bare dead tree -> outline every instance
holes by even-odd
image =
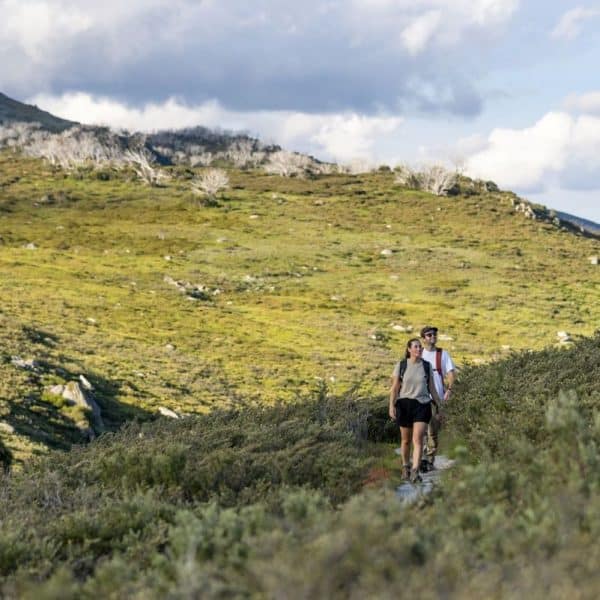
[[[433,165],[425,167],[419,171],[413,169],[406,165],[400,165],[395,168],[395,183],[411,189],[416,189],[426,191],[439,196],[446,195],[450,189],[454,186],[457,180],[457,173],[450,171],[441,165]]]
[[[431,165],[421,172],[422,182],[421,189],[439,196],[447,195],[448,191],[453,187],[457,179],[457,174],[448,170],[441,165]]]
[[[154,165],[154,158],[145,150],[127,150],[124,155],[125,161],[130,164],[140,179],[145,183],[152,186],[159,186],[168,179],[167,175]]]
[[[216,203],[216,194],[229,186],[229,178],[225,170],[212,168],[205,171],[200,175],[192,180],[191,187],[192,191],[195,195],[204,197],[209,205]]]
[[[372,172],[373,168],[372,164],[368,160],[361,158],[354,158],[349,163],[339,166],[340,172],[348,174],[357,175]]]
[[[419,173],[407,165],[398,165],[394,170],[396,175],[395,178],[395,183],[410,189],[420,189],[422,185],[422,180]]]
[[[279,175],[285,177],[297,176],[302,177],[311,164],[309,157],[295,153],[281,150],[271,154],[264,168],[267,173]]]
[[[206,167],[211,165],[214,159],[213,154],[209,152],[202,151],[202,152],[196,154],[192,154],[189,159],[191,167],[195,167],[200,166]]]

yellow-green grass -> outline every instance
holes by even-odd
[[[67,410],[43,401],[46,386],[84,374],[98,387],[96,395],[111,429],[129,417],[153,415],[160,405],[184,412],[205,412],[216,406],[293,400],[323,379],[337,393],[355,385],[364,394],[384,394],[390,372],[411,333],[393,329],[394,324],[413,328],[413,334],[430,321],[453,339],[442,341],[459,364],[496,358],[511,349],[539,349],[555,343],[559,329],[580,337],[592,334],[600,322],[600,273],[587,256],[599,253],[599,242],[515,214],[509,192],[444,198],[400,188],[391,173],[382,172],[359,176],[335,175],[308,180],[286,179],[257,172],[230,171],[231,188],[219,195],[219,207],[202,207],[187,187],[192,171],[176,170],[166,187],[148,188],[125,173],[111,172],[109,180],[99,180],[93,170],[68,176],[41,163],[0,154],[0,267],[3,283],[0,294],[3,353],[1,398],[5,420],[17,427],[14,435],[1,434],[17,461],[52,444],[66,447],[80,437]],[[207,299],[191,299],[164,278],[206,286]],[[14,354],[43,363],[36,374],[19,370],[9,361]]]

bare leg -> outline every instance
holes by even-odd
[[[405,465],[409,464],[410,454],[410,447],[411,439],[413,436],[413,429],[405,427],[400,427],[401,441],[401,450],[402,464]]]
[[[426,457],[432,465],[433,464],[438,450],[439,442],[440,421],[436,410],[436,413],[432,415],[432,417],[427,430],[427,442]]]
[[[412,466],[413,470],[418,471],[421,460],[423,448],[423,441],[424,435],[427,429],[427,423],[423,422],[415,422],[413,426],[412,433],[413,452],[412,461]]]

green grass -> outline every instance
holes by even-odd
[[[0,481],[0,572],[2,596],[25,598],[153,598],[394,597],[400,592],[426,598],[595,597],[598,587],[600,399],[599,277],[587,257],[598,252],[598,242],[513,213],[509,192],[441,198],[396,187],[391,173],[298,180],[231,171],[232,188],[220,196],[218,207],[200,207],[187,188],[188,171],[179,170],[166,188],[145,188],[125,172],[64,174],[39,163],[0,154],[0,340],[0,460],[10,471]],[[399,479],[395,428],[386,416],[388,376],[409,335],[392,325],[412,326],[413,332],[432,321],[453,339],[442,342],[462,368],[442,442],[458,462],[435,493],[414,506],[403,506],[392,493]],[[107,431],[89,445],[77,424],[86,414],[49,390],[83,374],[92,383]],[[577,341],[572,348],[554,348],[557,330],[568,330]],[[191,415],[180,421],[155,418],[160,405]],[[34,361],[31,370],[15,366],[15,357]],[[195,299],[189,297],[194,285],[205,286]]]
[[[1,409],[17,432],[5,440],[17,462],[54,444],[65,448],[82,437],[67,414],[43,401],[44,388],[53,377],[66,380],[82,373],[97,385],[96,395],[111,429],[132,417],[147,418],[161,405],[185,412],[204,413],[215,407],[293,400],[324,380],[335,394],[356,387],[364,394],[380,394],[388,384],[388,376],[409,335],[392,329],[393,324],[412,326],[415,332],[426,322],[433,322],[454,339],[444,343],[459,364],[496,359],[511,349],[540,349],[555,342],[557,330],[566,329],[576,336],[591,335],[600,320],[598,270],[586,258],[598,250],[598,241],[564,232],[551,225],[527,220],[512,211],[509,194],[498,193],[445,199],[397,187],[390,172],[358,176],[334,175],[311,180],[284,179],[255,172],[231,171],[232,188],[221,195],[218,207],[199,207],[186,185],[190,173],[177,171],[166,188],[148,188],[131,179],[131,174],[114,172],[109,180],[99,180],[93,171],[67,176],[36,161],[0,154],[0,270],[4,279],[0,295],[3,351]],[[165,281],[165,277],[206,286],[205,299],[192,299]],[[39,361],[38,373],[18,373],[9,360],[14,354]],[[385,247],[395,251],[391,258],[380,255]],[[57,422],[44,426],[50,415]]]

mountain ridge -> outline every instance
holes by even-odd
[[[35,123],[39,123],[46,129],[55,133],[59,133],[71,127],[78,125],[77,122],[72,121],[55,116],[48,112],[44,111],[33,105],[29,105],[15,100],[0,92],[0,124],[18,122]]]
[[[249,144],[255,150],[260,148],[268,153],[276,152],[282,148],[277,145],[263,145],[260,141],[245,134],[208,128],[201,125],[174,130],[168,129],[144,134],[146,148],[154,154],[160,164],[174,164],[174,158],[183,151],[189,153],[189,148],[201,148],[204,153],[221,153],[234,144],[239,143]],[[40,109],[36,106],[28,105],[13,99],[0,92],[0,124],[15,122],[40,123],[42,127],[54,133],[59,133],[74,126],[82,127],[81,123],[60,118]],[[584,233],[600,235],[600,224],[565,212],[544,208],[544,218],[558,218]],[[82,126],[86,130],[99,132],[106,136],[107,127],[91,126]],[[125,149],[131,145],[121,135],[115,137]],[[140,133],[134,133],[128,137],[135,138]],[[320,161],[311,156],[310,159],[319,163]]]

